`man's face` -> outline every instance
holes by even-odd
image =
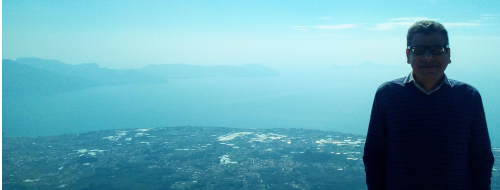
[[[434,55],[428,50],[422,55],[416,55],[407,49],[406,52],[407,59],[407,63],[411,64],[412,69],[414,74],[415,80],[419,81],[432,80],[440,80],[444,74],[444,72],[450,62],[450,49],[439,55]],[[410,46],[424,46],[445,45],[445,39],[442,35],[438,33],[434,33],[427,35],[422,33],[417,33],[412,37]]]

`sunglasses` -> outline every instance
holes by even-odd
[[[428,49],[433,55],[439,55],[445,52],[446,49],[449,49],[449,45],[435,45],[433,46],[407,46],[407,49],[411,50],[412,53],[416,55],[421,55],[425,54]]]

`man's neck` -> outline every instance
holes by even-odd
[[[436,88],[444,79],[444,75],[438,78],[432,78],[420,79],[416,77],[418,76],[413,75],[415,82],[420,86],[426,91],[428,92]]]

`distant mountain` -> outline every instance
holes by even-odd
[[[20,58],[15,61],[4,59],[2,61],[3,70],[2,71],[3,96],[6,97],[23,95],[50,94],[71,91],[106,85],[115,85],[131,83],[164,83],[168,80],[161,77],[153,76],[133,70],[117,70],[104,68],[100,68],[97,64],[90,64],[70,65],[54,60],[47,60],[35,58]]]
[[[258,64],[249,64],[241,66],[202,66],[178,64],[162,65],[149,65],[141,69],[127,69],[121,70],[104,68],[100,67],[95,63],[89,63],[74,65],[66,64],[60,61],[35,58],[19,58],[14,61],[6,59],[2,60],[3,69],[2,73],[3,85],[3,97],[31,94],[47,94],[71,91],[106,85],[117,85],[133,83],[166,83],[168,79],[196,78],[213,77],[260,77],[277,76],[280,72]]]
[[[160,65],[150,65],[138,70],[141,72],[170,79],[191,78],[197,78],[220,77],[261,77],[278,76],[279,72],[259,64],[248,64],[241,66],[226,66],[222,65],[216,66],[200,66],[196,65],[176,64],[164,64]]]
[[[120,70],[103,68],[99,67],[96,63],[88,63],[76,65],[70,65],[54,60],[48,60],[36,58],[20,58],[15,61],[20,64],[35,68],[41,69],[57,74],[65,76],[73,76],[80,77],[97,82],[103,85],[114,85],[132,83],[164,83],[168,81],[165,78],[156,76],[152,76],[132,69]]]
[[[2,62],[2,83],[3,97],[7,97],[28,94],[47,94],[70,91],[100,86],[98,82],[85,79],[81,77],[61,75],[44,70],[30,67],[25,65],[23,65],[11,60],[3,59]]]

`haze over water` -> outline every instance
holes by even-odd
[[[326,130],[336,130],[348,132],[364,133],[366,126],[358,121],[368,120],[371,99],[361,98],[373,93],[377,85],[371,85],[370,90],[353,89],[345,91],[346,83],[329,84],[334,78],[327,76],[328,73],[318,73],[317,77],[313,78],[298,75],[256,78],[207,78],[171,80],[166,84],[139,84],[101,87],[53,95],[14,98],[4,101],[4,110],[11,110],[4,113],[4,126],[18,126],[27,130],[4,128],[4,135],[38,135],[55,134],[63,132],[76,132],[115,128],[181,126],[185,125],[200,126],[217,126],[255,128],[314,128]],[[362,118],[350,120],[344,119],[354,115]]]
[[[236,77],[173,79],[164,84],[132,84],[116,86],[106,86],[50,95],[26,96],[4,99],[3,104],[3,136],[26,136],[55,135],[65,133],[76,133],[107,129],[169,127],[180,126],[214,126],[248,128],[306,128],[360,134],[366,134],[374,94],[378,86],[387,80],[379,78],[381,75],[391,79],[402,77],[410,70],[405,67],[378,67],[367,62],[365,70],[357,67],[337,67],[299,72],[287,72],[275,77]],[[479,85],[480,92],[482,93],[493,145],[500,146],[499,136],[500,114],[497,114],[500,101],[493,95],[497,90]],[[450,75],[456,75],[452,71]]]

